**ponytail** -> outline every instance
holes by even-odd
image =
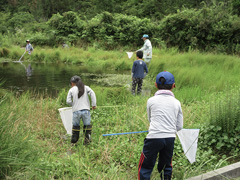
[[[78,98],[79,98],[84,94],[85,90],[85,86],[83,82],[82,82],[80,77],[78,76],[73,76],[70,81],[71,82],[75,83],[78,88],[78,92],[79,90],[78,94]]]
[[[79,91],[78,94],[78,98],[79,98],[83,95],[85,90],[83,82],[82,83],[81,79],[76,83],[76,87],[77,86]]]

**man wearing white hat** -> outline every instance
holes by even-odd
[[[144,44],[142,48],[137,51],[143,51],[144,55],[143,54],[143,58],[147,65],[149,64],[152,58],[152,47],[151,43],[149,39],[149,36],[146,34],[144,34],[142,38],[144,42]]]
[[[30,56],[33,50],[33,46],[30,44],[30,40],[26,40],[27,43],[26,48],[26,53],[27,51]]]

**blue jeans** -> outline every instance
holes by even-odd
[[[80,126],[80,119],[82,119],[84,125],[90,125],[91,121],[90,110],[81,110],[73,112],[72,125],[75,126]]]

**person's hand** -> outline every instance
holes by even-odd
[[[92,110],[96,109],[96,106],[92,106]]]
[[[149,53],[147,53],[147,56],[149,56]]]

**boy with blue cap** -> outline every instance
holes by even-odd
[[[144,55],[143,56],[144,61],[148,64],[147,65],[149,64],[152,58],[152,45],[149,39],[149,36],[146,34],[145,33],[142,37],[142,38],[144,42],[144,44],[142,48],[137,51],[143,51]]]
[[[176,136],[176,132],[183,128],[183,116],[180,102],[175,97],[172,91],[173,88],[175,88],[175,81],[174,76],[169,72],[165,71],[159,73],[156,77],[155,85],[158,89],[154,96],[148,99],[147,103],[147,107],[148,119],[150,123],[148,134],[144,140],[144,144],[139,163],[138,170],[138,179],[143,180],[149,180],[156,161],[158,155],[158,171],[162,180],[171,180],[172,172],[172,159],[174,147],[174,141]]]

